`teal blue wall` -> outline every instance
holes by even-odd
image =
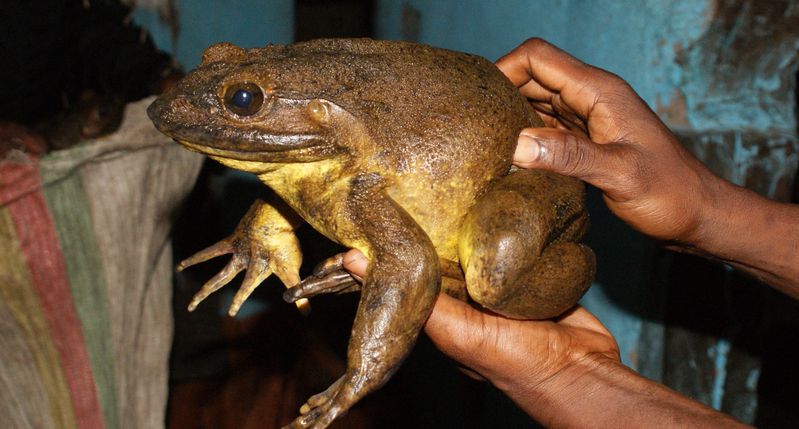
[[[680,73],[674,62],[674,47],[700,35],[710,2],[690,0],[669,1],[653,0],[543,0],[535,1],[515,0],[496,2],[477,0],[441,0],[437,1],[409,0],[407,4],[421,13],[420,42],[478,54],[494,60],[510,50],[529,37],[541,37],[554,43],[582,60],[616,73],[632,84],[642,97],[654,107],[657,102],[667,103],[673,91],[673,84],[680,79]],[[403,0],[383,0],[379,2],[377,20],[377,37],[395,39],[400,37]]]
[[[743,129],[758,130],[780,129],[792,132],[797,128],[794,110],[781,103],[769,103],[769,93],[785,88],[780,76],[770,72],[774,62],[791,61],[790,57],[777,56],[765,57],[760,68],[752,73],[737,75],[732,88],[722,82],[705,67],[709,53],[704,50],[690,51],[679,62],[676,57],[706,32],[718,5],[713,0],[510,0],[498,2],[479,0],[378,0],[377,17],[377,38],[400,39],[404,4],[420,12],[421,22],[418,42],[479,54],[494,60],[527,38],[535,36],[545,38],[585,61],[614,72],[627,80],[652,107],[677,126],[684,126],[696,130]],[[678,101],[685,115],[670,118],[666,107]],[[733,26],[728,35],[731,44],[741,32]]]
[[[182,66],[187,70],[193,68],[199,63],[203,50],[213,43],[225,41],[244,47],[259,47],[269,43],[289,43],[293,40],[294,27],[293,0],[177,0],[176,5],[179,29],[177,40],[173,40],[170,30],[159,18],[156,11],[143,8],[137,9],[134,14],[134,20],[149,30],[158,47],[174,54]]]

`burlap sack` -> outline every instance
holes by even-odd
[[[151,99],[128,105],[123,124],[115,134],[38,158],[17,153],[0,162],[0,428],[163,428],[167,393],[168,358],[172,332],[171,299],[172,260],[169,233],[178,208],[193,185],[203,158],[187,151],[156,131],[144,112]]]

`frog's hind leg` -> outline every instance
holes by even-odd
[[[572,307],[590,286],[595,270],[595,256],[588,247],[578,243],[587,228],[588,218],[583,206],[584,190],[581,182],[545,171],[521,170],[510,174],[496,183],[474,206],[462,224],[459,241],[459,257],[464,268],[468,293],[473,300],[493,311],[513,318],[540,319],[555,317]]]

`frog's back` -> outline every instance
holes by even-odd
[[[519,131],[532,125],[532,113],[526,101],[493,64],[481,57],[413,43],[364,39],[320,39],[286,46],[268,46],[258,51],[265,64],[280,63],[272,72],[285,91],[293,86],[298,94],[333,100],[361,120],[378,143],[386,148],[386,162],[403,171],[410,169],[422,170],[448,178],[450,168],[468,168],[469,163],[479,163],[482,176],[489,170],[507,171]],[[315,88],[316,93],[308,94],[308,88]]]

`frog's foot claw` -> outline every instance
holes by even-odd
[[[287,302],[294,302],[301,299],[306,299],[320,294],[339,293],[347,293],[360,290],[360,285],[350,273],[343,269],[343,252],[324,261],[315,267],[313,274],[298,284],[286,290],[282,298]]]
[[[311,397],[300,409],[301,416],[296,419],[283,429],[323,429],[327,427],[336,419],[346,413],[349,409],[362,395],[357,394],[355,388],[354,389],[356,378],[348,374],[339,379],[325,391]]]
[[[176,270],[180,272],[187,268],[192,266],[222,255],[233,253],[235,252],[235,248],[231,240],[226,239],[218,242],[206,248],[183,260],[176,266]]]

